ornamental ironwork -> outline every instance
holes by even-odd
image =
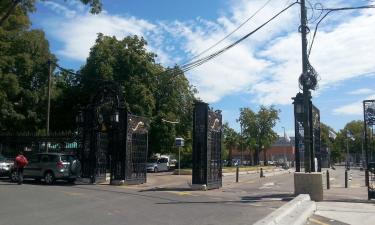
[[[77,121],[82,142],[82,150],[80,156],[82,167],[82,176],[91,179],[92,182],[103,182],[109,179],[113,183],[121,182],[131,184],[137,184],[146,182],[146,169],[148,132],[149,123],[147,119],[142,117],[138,117],[128,112],[126,108],[126,103],[120,87],[116,84],[112,82],[106,82],[101,86],[89,105],[81,112],[77,116]]]
[[[366,165],[366,183],[368,187],[368,199],[374,199],[375,197],[375,166],[373,154],[369,154],[369,151],[371,151],[373,143],[373,139],[374,133],[373,134],[375,123],[375,100],[364,100],[363,103],[364,125],[364,142]]]

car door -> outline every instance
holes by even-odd
[[[158,165],[159,172],[160,171],[168,171],[168,159],[166,158],[160,158],[158,162],[159,162]]]
[[[40,170],[41,169],[39,165],[40,161],[40,154],[31,156],[29,160],[27,161],[29,162],[24,168],[24,176],[27,177],[36,177]]]

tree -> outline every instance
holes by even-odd
[[[325,124],[321,122],[320,124],[321,132],[321,147],[324,148],[328,148],[330,151],[330,160],[331,162],[335,162],[339,160],[342,156],[341,151],[338,151],[338,149],[334,148],[335,140],[330,135],[330,133],[336,133],[332,128]]]
[[[146,50],[147,43],[144,39],[137,36],[128,36],[121,40],[99,34],[95,44],[91,49],[90,54],[85,65],[81,70],[81,76],[78,83],[82,84],[81,97],[82,106],[88,102],[92,94],[92,90],[96,90],[102,81],[108,80],[116,82],[122,87],[129,111],[135,114],[145,116],[151,119],[151,126],[149,134],[149,153],[155,153],[157,152],[166,153],[174,151],[174,140],[176,136],[184,137],[187,145],[191,144],[192,114],[195,90],[190,84],[179,68],[165,69],[159,64],[155,62],[156,54]],[[164,123],[163,120],[174,121],[178,121],[177,124]]]
[[[255,150],[255,154],[254,157],[256,166],[259,164],[259,153],[263,148],[264,158],[264,162],[267,166],[266,149],[270,147],[277,138],[277,134],[271,129],[276,125],[276,123],[279,119],[279,110],[276,110],[273,105],[269,107],[261,106],[257,113],[253,112],[250,108],[241,108],[239,121],[243,129],[243,132],[246,145]]]
[[[227,154],[228,152],[228,157],[229,165],[231,165],[232,161],[232,153],[233,149],[238,148],[240,144],[240,136],[233,128],[229,127],[229,125],[228,123],[224,123],[223,128],[224,147],[225,147]]]
[[[335,156],[335,160],[343,160],[346,156],[347,147],[349,147],[349,153],[359,155],[361,155],[362,151],[363,125],[363,121],[357,120],[356,121],[352,121],[346,124],[344,128],[337,133],[337,137],[333,145],[333,149]],[[353,138],[348,137],[348,132],[352,134]]]
[[[45,125],[46,85],[48,73],[48,64],[49,60],[56,60],[49,50],[49,45],[42,30],[30,30],[30,22],[27,16],[23,10],[16,8],[5,25],[0,28],[0,108],[0,126],[3,131],[18,130],[16,131],[25,130],[34,131],[44,129]],[[2,6],[5,2],[3,0],[0,4]]]
[[[22,10],[26,15],[28,12],[32,12],[35,11],[35,4],[36,0],[3,0],[0,4],[0,27],[4,25],[4,24],[11,15],[17,10]],[[86,5],[90,5],[91,9],[90,12],[94,14],[97,14],[101,12],[102,8],[102,4],[100,0],[78,0],[82,3]]]

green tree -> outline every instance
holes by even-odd
[[[15,11],[19,10],[23,11],[26,16],[28,14],[27,13],[35,11],[35,6],[36,0],[2,0],[0,3],[0,27],[3,26],[6,21],[14,14],[16,14]],[[78,0],[82,3],[86,5],[90,5],[91,9],[90,12],[94,14],[100,13],[102,9],[102,4],[100,0]]]
[[[244,139],[245,144],[250,148],[255,150],[254,160],[256,165],[260,164],[259,163],[259,153],[263,148],[264,157],[264,161],[267,165],[266,153],[266,149],[270,147],[277,138],[277,134],[272,130],[276,123],[279,119],[279,110],[275,109],[274,106],[266,107],[262,105],[257,113],[253,112],[250,108],[241,108],[239,121],[243,129]]]
[[[347,151],[347,146],[349,149],[349,153],[354,154],[360,155],[362,152],[363,125],[363,121],[357,120],[356,121],[352,121],[346,124],[344,128],[340,130],[337,134],[337,137],[333,145],[333,149],[335,156],[335,160],[340,161],[345,159]],[[348,137],[348,132],[352,134],[353,138]]]
[[[185,138],[187,146],[184,150],[188,150],[191,143],[192,111],[195,90],[190,84],[179,68],[165,69],[159,64],[155,62],[156,54],[146,51],[147,42],[142,38],[135,36],[126,37],[122,40],[118,40],[114,37],[109,37],[99,34],[95,44],[91,49],[90,54],[85,65],[81,70],[81,75],[79,83],[82,85],[81,101],[83,105],[88,102],[93,93],[92,90],[96,90],[102,81],[107,80],[114,81],[122,87],[129,111],[135,114],[145,116],[151,119],[151,126],[149,134],[149,145],[150,153],[155,152],[167,153],[175,150],[174,145],[174,140],[177,135]],[[173,121],[179,121],[175,124],[165,123],[164,120]]]
[[[232,153],[233,149],[238,148],[240,145],[240,136],[233,128],[229,127],[229,125],[228,123],[224,123],[223,128],[223,136],[224,140],[225,154],[229,155],[228,156],[229,165],[231,165],[232,161]]]
[[[30,30],[30,22],[27,16],[23,10],[16,8],[12,15],[8,19],[7,23],[0,27],[0,108],[0,126],[3,131],[16,130],[39,130],[44,129],[45,125],[46,85],[49,66],[49,59],[56,61],[49,49],[49,45],[42,30]]]
[[[330,138],[330,132],[332,133],[336,133],[332,128],[325,124],[321,122],[320,124],[321,128],[321,145],[323,148],[325,147],[329,149],[330,150],[331,158],[331,162],[334,162],[341,158],[341,152],[334,148],[335,138],[334,140],[331,136]]]

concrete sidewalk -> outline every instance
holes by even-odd
[[[338,202],[316,202],[317,208],[315,215],[321,216],[330,219],[330,222],[323,222],[319,219],[315,218],[310,222],[314,222],[306,224],[314,224],[316,220],[322,222],[319,224],[340,224],[363,225],[371,225],[375,224],[375,202],[367,203]]]
[[[308,219],[307,224],[350,224],[371,225],[375,224],[375,201],[367,201],[367,187],[365,186],[364,171],[360,171],[359,169],[351,169],[348,174],[349,181],[348,188],[344,188],[344,167],[338,167],[335,171],[330,170],[331,179],[331,189],[327,190],[324,184],[324,201],[316,203],[317,209],[314,215]]]

